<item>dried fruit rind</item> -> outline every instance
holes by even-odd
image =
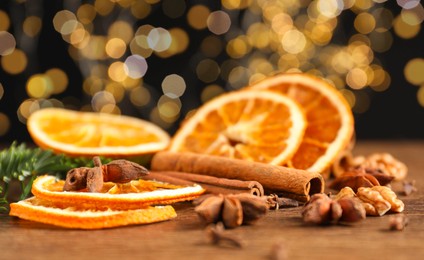
[[[79,191],[64,192],[61,190],[64,184],[64,180],[58,180],[53,176],[45,175],[37,178],[34,182],[32,188],[32,192],[36,197],[61,205],[66,205],[70,207],[75,207],[89,209],[103,209],[124,210],[137,209],[152,205],[156,205],[171,204],[177,202],[191,200],[199,196],[205,191],[200,185],[186,186],[182,186],[168,185],[156,182],[139,180],[128,183],[135,188],[148,185],[147,190],[138,192],[114,194],[104,193],[78,192]],[[159,185],[157,186],[153,185],[149,186],[151,183]],[[116,186],[110,185],[111,189]]]
[[[168,220],[176,217],[177,215],[173,207],[168,205],[164,206],[148,207],[139,209],[122,211],[118,210],[80,210],[73,208],[62,208],[52,207],[49,203],[32,196],[31,198],[10,204],[10,215],[24,219],[67,228],[82,229],[94,229],[111,228],[121,226],[152,223]]]

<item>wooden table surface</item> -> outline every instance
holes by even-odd
[[[418,191],[408,196],[398,196],[405,202],[405,214],[410,221],[403,231],[389,231],[389,215],[378,217],[369,217],[365,220],[352,226],[333,225],[329,226],[311,226],[303,224],[300,213],[301,207],[271,211],[262,219],[254,225],[240,227],[226,232],[239,237],[245,245],[241,248],[213,245],[208,242],[203,224],[199,220],[193,209],[192,205],[188,202],[175,205],[178,217],[169,221],[152,224],[91,231],[65,229],[11,217],[4,215],[0,216],[0,259],[150,259],[270,259],[271,249],[276,244],[284,248],[288,259],[424,259],[424,140],[422,141],[362,141],[357,143],[354,150],[354,155],[367,155],[374,152],[388,152],[408,165],[409,171],[407,180],[415,180]]]

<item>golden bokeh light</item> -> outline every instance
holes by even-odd
[[[106,58],[107,57],[105,48],[107,39],[106,37],[98,35],[92,35],[87,43],[84,47],[80,49],[81,53],[81,55],[88,59],[93,60],[102,60]]]
[[[126,50],[126,45],[124,41],[120,38],[112,38],[108,40],[106,44],[105,49],[107,55],[112,58],[117,59],[123,56]]]
[[[230,17],[226,12],[222,11],[215,11],[211,13],[210,13],[207,19],[207,26],[209,30],[213,33],[217,35],[221,35],[226,33],[229,29],[231,25],[231,21]]]
[[[0,31],[7,31],[9,29],[10,25],[10,19],[7,13],[2,10],[0,10]]]
[[[169,30],[169,31],[171,38],[171,43],[168,49],[169,52],[173,55],[177,54],[182,53],[187,50],[190,41],[189,36],[186,31],[180,28],[173,28]]]
[[[64,71],[58,68],[53,68],[46,71],[45,76],[50,79],[52,86],[51,94],[59,94],[66,90],[66,89],[68,85],[68,77]]]
[[[149,91],[146,88],[142,87],[137,87],[133,89],[132,89],[129,96],[130,96],[130,100],[132,104],[138,107],[146,106],[151,100],[151,95]]]
[[[283,47],[286,52],[293,54],[297,54],[301,52],[305,49],[306,45],[306,39],[305,35],[301,32],[297,30],[289,30],[284,34],[282,39],[281,42]]]
[[[221,86],[214,84],[210,85],[209,85],[204,88],[201,93],[201,99],[202,103],[204,103],[221,94],[225,92],[225,91]]]
[[[1,56],[5,56],[11,54],[15,49],[16,45],[16,41],[13,35],[10,33],[6,31],[0,31],[0,54]]]
[[[150,31],[147,37],[147,40],[149,47],[155,51],[160,52],[166,51],[170,46],[171,44],[172,38],[168,30],[160,27],[159,28],[155,28]]]
[[[109,66],[108,71],[109,78],[117,82],[121,82],[124,81],[127,76],[127,74],[125,68],[125,64],[122,62],[118,61],[113,63]]]
[[[241,58],[247,54],[251,49],[248,38],[244,36],[240,36],[238,37],[233,39],[228,42],[226,49],[227,54],[231,57],[237,59],[237,58]]]
[[[109,27],[108,32],[108,37],[111,38],[118,38],[125,42],[127,45],[131,41],[134,35],[134,31],[132,27],[128,22],[122,21],[116,21]]]
[[[190,26],[195,29],[200,30],[201,30],[207,27],[207,19],[209,16],[210,12],[209,8],[203,5],[196,5],[192,7],[188,11],[187,15],[187,19]]]
[[[224,45],[224,44],[220,38],[214,35],[212,35],[205,37],[202,41],[200,48],[201,52],[206,56],[212,58],[217,56],[222,52]]]
[[[424,59],[422,58],[414,58],[407,63],[404,70],[404,74],[407,81],[413,85],[420,85],[424,83]]]
[[[239,9],[244,9],[251,6],[254,1],[252,0],[221,0],[222,5],[226,8],[230,10]]]
[[[34,16],[30,16],[26,18],[23,23],[23,32],[30,37],[34,37],[38,35],[40,33],[42,26],[42,21],[40,17]]]
[[[110,92],[106,91],[99,91],[94,94],[91,101],[91,106],[92,104],[93,111],[104,112],[109,113],[107,112],[112,112],[115,106],[116,106],[116,102],[114,97]]]
[[[199,99],[203,103],[224,92],[242,88],[277,72],[304,72],[323,77],[345,96],[355,113],[365,113],[372,104],[372,97],[391,88],[393,73],[385,68],[384,55],[392,55],[393,45],[406,40],[421,37],[424,18],[424,8],[419,1],[397,1],[392,4],[385,0],[317,0],[313,1],[281,0],[222,0],[214,2],[192,2],[181,0],[95,0],[66,6],[54,14],[52,20],[46,22],[44,13],[28,12],[19,21],[10,13],[0,10],[0,42],[1,68],[4,72],[24,79],[26,92],[17,112],[18,119],[24,123],[32,112],[43,107],[54,106],[65,106],[79,110],[118,114],[134,111],[165,129],[174,129],[182,118],[188,116],[195,111],[194,105]],[[80,99],[69,96],[72,71],[60,65],[47,65],[44,74],[33,69],[40,67],[32,58],[40,48],[46,48],[45,38],[39,37],[46,27],[51,25],[67,46],[68,55],[80,70],[82,77],[82,94],[87,97]],[[406,81],[410,84],[419,87],[416,98],[419,104],[424,107],[424,60],[417,51],[416,55],[408,56],[409,62],[401,64]],[[0,84],[0,99],[4,99],[6,88]],[[0,125],[0,133],[4,134],[11,129]],[[187,95],[198,95],[186,103]],[[177,64],[174,68],[171,64],[174,60]]]
[[[7,115],[1,112],[0,113],[0,136],[4,136],[9,130],[11,125],[9,118]]]
[[[162,82],[161,86],[164,94],[165,95],[171,98],[177,98],[183,95],[186,89],[186,84],[184,78],[176,74],[170,74],[172,75],[167,75]]]
[[[117,103],[121,102],[124,99],[125,95],[125,88],[122,84],[115,82],[109,82],[105,87],[105,91],[106,91],[112,94],[116,102]]]
[[[417,92],[417,98],[418,102],[421,107],[424,107],[424,85],[420,87],[419,88]]]
[[[66,35],[72,33],[73,29],[75,29],[78,22],[76,17],[75,14],[67,10],[63,10],[56,13],[53,19],[53,24],[56,31],[62,34]]]
[[[106,16],[110,13],[111,13],[114,7],[115,7],[115,3],[109,0],[95,0],[94,3],[94,5],[96,12],[102,16]]]
[[[131,5],[131,13],[135,18],[139,19],[143,19],[147,17],[151,12],[151,5],[146,1],[134,1]]]
[[[209,83],[215,81],[218,77],[220,73],[220,68],[216,61],[215,61],[211,59],[207,59],[200,61],[196,68],[196,73],[199,79],[205,83]]]
[[[14,75],[21,73],[26,69],[28,62],[27,56],[26,55],[22,50],[18,49],[14,49],[14,51],[6,56],[2,57],[1,62],[2,68],[7,72],[10,74],[16,74]]]
[[[371,33],[375,28],[376,24],[376,21],[373,15],[369,13],[365,12],[364,12],[357,15],[354,21],[354,26],[356,30],[360,33],[365,34]]]
[[[96,16],[96,11],[93,5],[89,4],[82,4],[78,9],[76,15],[79,21],[83,24],[88,25],[91,23],[92,23]]]
[[[395,18],[393,26],[396,35],[404,39],[409,39],[413,38],[418,35],[419,32],[421,28],[421,24],[412,25],[405,22],[402,18],[402,17],[399,16]]]
[[[170,97],[166,95],[162,95],[159,99],[157,105],[158,110],[160,118],[165,122],[168,123],[173,123],[178,117],[180,113],[180,110],[182,105],[180,99],[176,98],[170,98]]]
[[[52,82],[50,78],[43,74],[36,74],[32,76],[31,76],[27,82],[26,86],[26,90],[29,97],[36,98],[48,98],[51,94],[53,90]]]

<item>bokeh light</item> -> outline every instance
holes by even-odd
[[[384,57],[393,53],[394,44],[408,44],[408,40],[420,40],[424,18],[424,8],[419,0],[400,0],[390,2],[386,0],[311,0],[299,1],[231,0],[191,2],[180,0],[149,0],[137,1],[98,0],[65,6],[47,19],[41,11],[26,12],[19,17],[0,9],[0,49],[1,69],[7,75],[22,82],[20,95],[7,93],[19,99],[19,106],[14,113],[23,124],[34,110],[49,106],[68,107],[79,110],[118,114],[132,113],[150,120],[171,131],[175,130],[181,120],[193,113],[199,105],[225,92],[242,88],[275,73],[286,72],[305,72],[324,77],[347,99],[355,114],[359,115],[365,113],[372,107],[374,96],[400,86],[394,85],[393,73],[386,66]],[[424,61],[418,49],[402,65],[405,83],[416,86],[416,102],[424,108]],[[68,67],[62,66],[61,61],[49,63],[36,53],[39,48],[56,48],[42,35],[49,27],[66,47],[65,52],[74,63]],[[5,135],[10,129],[11,116],[0,112],[1,119],[7,118],[0,127],[0,135]],[[0,85],[0,98],[3,102],[10,86]],[[73,64],[81,71],[81,82],[72,72]],[[76,89],[80,90],[82,97],[72,96]],[[43,65],[37,64],[37,59],[42,60]],[[404,54],[400,49],[399,56]]]
[[[16,41],[13,35],[10,33],[6,31],[0,31],[0,54],[1,56],[5,56],[11,54],[15,49],[16,45]]]

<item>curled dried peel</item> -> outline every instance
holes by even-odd
[[[130,189],[123,189],[122,185],[114,186],[109,187],[110,183],[105,183],[103,188],[107,189],[103,192],[78,192],[74,191],[66,192],[62,192],[64,180],[58,180],[53,176],[44,175],[37,178],[34,182],[32,188],[32,193],[37,197],[49,201],[58,205],[67,205],[71,207],[90,209],[107,209],[124,210],[137,209],[148,206],[162,204],[171,204],[177,202],[191,200],[200,196],[205,191],[200,185],[188,186],[182,186],[168,185],[164,183],[140,180],[129,183]],[[118,194],[108,193],[108,187],[115,192],[121,192]],[[133,187],[139,192],[121,193],[124,191],[134,191]]]
[[[147,207],[133,210],[95,210],[54,207],[51,203],[32,196],[31,198],[10,204],[10,215],[24,219],[38,222],[67,228],[82,229],[99,229],[130,225],[151,223],[168,220],[177,217],[176,212],[172,206]]]

